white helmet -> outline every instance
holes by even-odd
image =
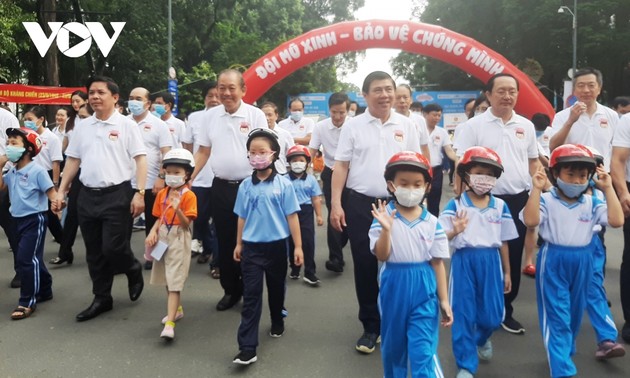
[[[195,167],[195,163],[193,154],[189,151],[185,149],[181,148],[176,148],[178,149],[173,149],[166,153],[161,164],[165,167],[170,164],[175,164],[183,166],[188,170],[192,172]]]

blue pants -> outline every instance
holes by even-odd
[[[412,377],[443,377],[437,353],[439,321],[438,301],[436,291],[436,280],[434,272],[429,263],[385,263],[381,271],[380,280],[379,309],[381,316],[381,352],[384,371],[384,377],[406,378],[409,364]]]
[[[255,351],[258,345],[258,335],[260,318],[262,313],[263,287],[263,274],[266,281],[268,293],[268,301],[272,324],[283,324],[282,310],[284,304],[287,267],[287,257],[288,239],[283,239],[266,243],[257,243],[243,242],[243,247],[241,255],[241,267],[243,282],[243,306],[241,316],[241,321],[238,331],[238,337],[239,351],[248,350]]]
[[[476,347],[484,345],[491,335],[500,325],[504,316],[504,297],[503,292],[504,282],[500,254],[498,248],[464,248],[456,251],[452,257],[450,272],[450,297],[454,321],[452,328],[452,348],[458,368],[467,370],[475,374],[478,367],[478,359]]]
[[[314,258],[315,250],[315,235],[314,216],[313,205],[305,204],[300,206],[301,209],[298,213],[301,234],[303,254],[304,254],[304,271],[305,275],[315,275],[316,271],[316,266]],[[289,238],[289,259],[291,268],[295,268],[294,261],[294,246],[292,238]]]
[[[593,244],[582,247],[568,247],[550,244],[545,242],[539,251],[537,259],[536,276],[536,285],[539,322],[547,355],[552,377],[563,377],[576,375],[577,369],[571,358],[575,351],[575,341],[578,334],[584,311],[586,307],[587,291],[591,281],[593,262]]]
[[[44,263],[43,256],[46,232],[47,228],[47,212],[42,212],[22,217],[14,217],[18,238],[18,247],[16,258],[17,272],[20,278],[21,282],[19,305],[32,308],[36,307],[36,297],[41,296],[46,297],[52,295],[52,278],[47,269]]]
[[[588,289],[587,302],[587,312],[596,334],[598,344],[607,340],[616,341],[618,334],[609,306],[608,306],[606,293],[604,287],[604,269],[606,258],[605,250],[602,242],[599,236],[595,234],[592,239],[593,251],[593,271]]]

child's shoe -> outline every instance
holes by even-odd
[[[625,355],[625,349],[621,344],[608,340],[601,342],[598,346],[598,348],[595,353],[595,357],[599,360],[603,360],[617,357],[621,357]]]
[[[167,321],[161,333],[160,337],[168,341],[173,340],[174,338],[174,331],[175,323],[170,321]]]
[[[175,320],[176,321],[177,321],[184,317],[183,307],[181,306],[179,306],[176,313]],[[161,323],[165,325],[168,320],[168,315],[162,319]]]
[[[523,274],[533,278],[535,278],[536,270],[535,265],[531,264],[529,264],[525,266],[525,267],[522,271]]]
[[[480,347],[478,345],[477,350],[479,358],[480,359],[486,361],[490,360],[493,356],[493,349],[491,340],[488,339],[484,345]]]
[[[457,374],[456,377],[457,378],[472,378],[475,376],[467,370],[465,369],[460,369]]]

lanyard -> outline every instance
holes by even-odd
[[[176,211],[174,208],[174,213],[170,223],[167,221],[165,217],[167,208],[172,206],[170,206],[170,203],[166,208],[166,203],[168,198],[168,194],[169,194],[171,189],[169,187],[169,189],[164,198],[163,204],[164,212],[161,218],[164,222],[162,222],[166,225],[167,229],[167,235],[169,234],[171,229],[174,224],[175,217],[177,216]]]

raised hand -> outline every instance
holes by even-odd
[[[455,235],[459,234],[465,230],[467,226],[468,222],[467,212],[464,210],[459,210],[454,217],[451,217],[451,221],[453,225],[453,230],[455,234]]]
[[[394,209],[391,214],[387,214],[386,202],[378,199],[378,207],[374,204],[372,204],[372,214],[375,219],[379,222],[384,230],[389,231],[391,230],[391,227],[395,218],[396,210]]]

